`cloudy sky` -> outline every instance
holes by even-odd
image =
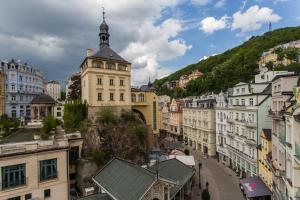
[[[300,26],[300,0],[152,0],[148,1],[142,0],[8,0],[10,1],[0,0],[0,59],[19,59],[37,68],[41,69],[48,80],[59,80],[63,85],[69,75],[79,70],[79,66],[84,57],[87,48],[98,49],[99,40],[98,39],[99,25],[102,19],[100,7],[104,6],[106,10],[106,20],[110,27],[110,43],[112,48],[133,64],[132,79],[132,85],[138,85],[147,82],[149,75],[152,80],[166,75],[189,64],[194,63],[207,56],[220,53],[243,42],[253,35],[259,35],[268,30],[268,23],[272,22],[273,29],[289,26]]]

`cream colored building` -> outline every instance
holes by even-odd
[[[76,180],[69,181],[69,174],[76,173],[76,167],[72,162],[81,157],[82,145],[83,141],[79,132],[63,136],[58,139],[31,141],[1,144],[0,147],[0,175],[1,179],[0,190],[0,199],[17,199],[24,200],[26,199],[69,200],[69,184],[76,183]]]
[[[56,101],[60,99],[61,99],[61,87],[59,82],[57,81],[53,81],[55,80],[48,82],[46,85],[46,93],[50,96]]]
[[[101,22],[99,35],[100,41],[100,46],[98,51],[95,54],[92,49],[88,49],[86,57],[80,66],[81,74],[81,85],[82,101],[87,101],[89,107],[88,111],[89,117],[94,116],[99,112],[100,108],[104,106],[110,106],[115,108],[118,110],[131,108],[131,64],[125,60],[110,48],[109,43],[109,34],[108,32],[109,28],[105,21],[104,17],[102,24]]]
[[[286,185],[287,192],[286,199],[296,200],[300,199],[300,137],[299,133],[300,127],[300,83],[298,80],[298,85],[295,91],[295,98],[296,102],[293,106],[289,106],[286,111],[285,117],[286,139],[286,155],[285,159],[286,167],[286,171],[285,176],[282,177]]]
[[[192,101],[186,101],[185,105],[183,109],[183,135],[184,139],[189,145],[195,149],[200,151],[200,152],[209,156],[216,156],[216,129],[215,110],[214,110],[216,102],[214,95],[204,95],[195,99],[194,97]]]
[[[287,191],[287,186],[285,183],[284,179],[286,172],[286,151],[288,147],[286,145],[286,129],[284,117],[284,110],[291,104],[290,100],[293,94],[293,89],[297,84],[298,76],[294,74],[283,74],[275,77],[272,82],[272,106],[269,112],[269,116],[272,121],[272,160],[268,163],[272,170],[273,188],[273,193],[276,198],[288,197]]]
[[[182,109],[184,102],[181,100],[172,99],[171,103],[169,107],[168,120],[168,124],[167,135],[177,140],[178,139],[182,136]]]
[[[63,140],[55,142],[53,141],[38,141],[18,143],[6,144],[0,146],[0,157],[1,177],[2,177],[0,189],[0,199],[8,199],[12,198],[19,199],[31,199],[68,200],[69,183],[68,182],[68,166],[67,162],[68,156],[68,140]]]
[[[5,113],[5,78],[4,74],[2,70],[0,70],[0,116],[4,115]]]

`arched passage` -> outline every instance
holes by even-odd
[[[141,112],[138,110],[133,108],[132,110],[139,115],[139,116],[143,121],[146,125],[147,123],[145,117],[142,112]]]

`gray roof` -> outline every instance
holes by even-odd
[[[119,61],[129,63],[129,62],[124,59],[115,52],[107,45],[106,45],[101,48],[100,49],[99,51],[95,53],[92,57],[96,57],[98,58],[111,60],[115,61]]]
[[[136,200],[140,199],[152,184],[157,180],[155,174],[149,170],[141,167],[137,165],[121,159],[116,158],[111,161],[103,168],[100,171],[94,178],[97,184],[101,186],[105,190],[112,196],[117,199],[122,200]]]
[[[87,196],[77,199],[80,200],[112,200],[111,196],[110,198],[109,195],[105,194],[94,194],[92,195]]]
[[[33,99],[30,103],[31,104],[54,104],[56,103],[54,99],[50,96],[46,94],[40,94],[35,97]]]
[[[195,172],[194,169],[186,165],[180,161],[174,158],[169,160],[163,161],[158,163],[157,166],[153,166],[150,168],[154,171],[157,169],[160,176],[164,177],[168,179],[173,180],[178,184],[171,188],[171,198],[173,198],[188,180],[193,176]]]

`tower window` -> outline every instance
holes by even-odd
[[[124,93],[120,93],[120,101],[124,101]]]
[[[98,78],[97,80],[97,84],[100,85],[102,85],[102,78]]]
[[[114,93],[110,93],[110,101],[114,101]]]
[[[114,80],[112,79],[110,79],[110,86],[113,86],[114,84]]]
[[[124,80],[120,80],[120,86],[124,86]]]
[[[102,93],[98,93],[98,101],[102,101]]]

